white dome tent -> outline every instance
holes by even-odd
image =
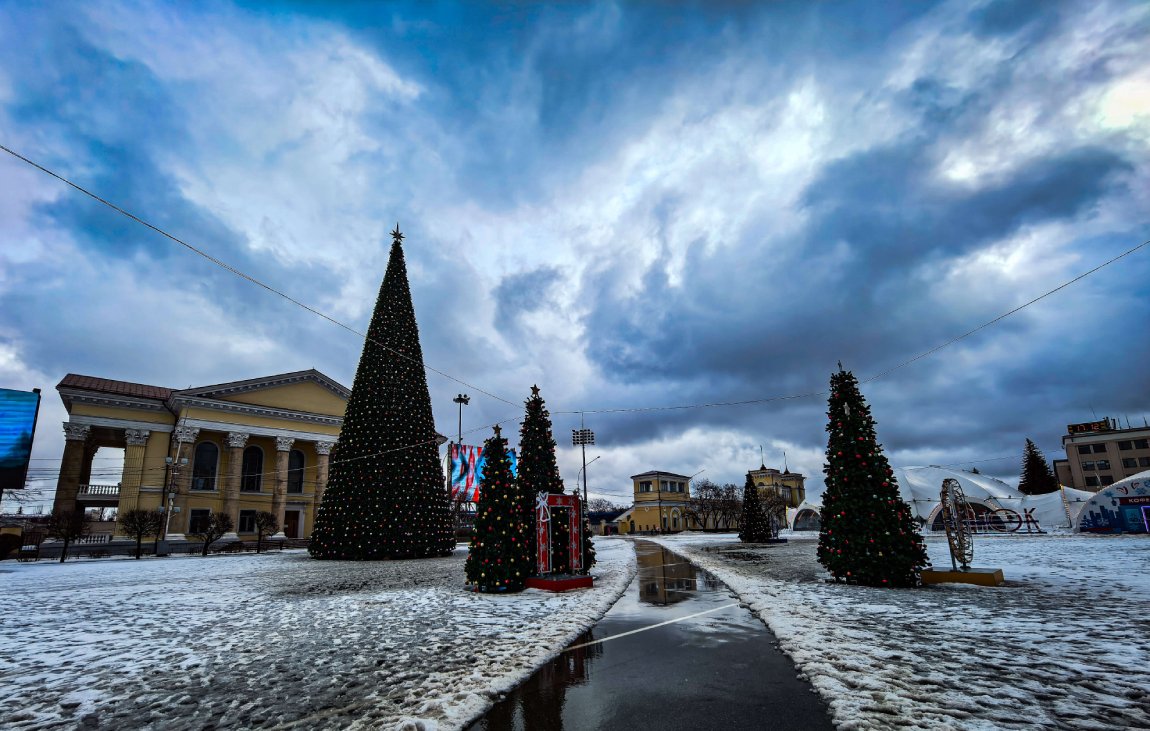
[[[1093,493],[1085,502],[1077,517],[1076,528],[1081,532],[1110,533],[1150,533],[1150,471],[1145,471],[1131,476],[1104,488],[1097,493]]]
[[[926,531],[941,530],[939,494],[943,480],[949,478],[957,480],[974,513],[974,528],[984,532],[1030,532],[1071,529],[1077,526],[1079,513],[1095,493],[1063,487],[1058,491],[1043,495],[1024,495],[1000,480],[986,475],[934,466],[893,468],[901,496],[912,508],[912,514],[922,522]],[[788,516],[796,530],[817,530],[821,504],[805,503]]]

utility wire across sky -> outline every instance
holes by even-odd
[[[171,234],[0,143],[0,149],[143,226],[178,244],[238,277],[266,290],[341,328],[394,354],[414,362],[414,358],[371,339],[367,335],[267,284]],[[935,346],[877,374],[861,379],[860,383],[872,382],[936,353],[1009,317],[1055,293],[1150,245],[1149,239],[1127,250],[1032,299],[964,333]],[[782,395],[735,401],[722,401],[675,405],[560,410],[550,411],[555,415],[628,413],[742,406],[828,395],[826,390],[798,394]],[[419,364],[427,370],[483,395],[513,406],[521,405],[424,363]]]

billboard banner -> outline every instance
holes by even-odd
[[[468,502],[478,502],[480,483],[483,477],[484,458],[482,447],[450,443],[449,448],[451,483],[451,495],[453,500],[460,500]],[[508,450],[513,476],[517,475],[517,457],[514,450]]]
[[[0,492],[12,489],[23,489],[29,463],[40,399],[39,391],[28,392],[5,389],[0,389]]]

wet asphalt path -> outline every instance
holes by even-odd
[[[798,679],[792,662],[774,647],[774,637],[759,619],[741,607],[725,585],[672,552],[650,542],[635,542],[639,571],[625,594],[600,622],[551,663],[542,668],[469,729],[494,731],[551,729],[751,729],[806,730],[833,729],[826,708],[809,684]],[[634,634],[595,642],[629,632]]]

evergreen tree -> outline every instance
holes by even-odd
[[[759,492],[750,473],[747,473],[743,494],[743,501],[739,535],[741,541],[747,543],[754,543],[763,542],[769,538],[765,515],[762,510]]]
[[[596,555],[593,543],[593,534],[588,516],[587,506],[583,506],[583,513],[584,519],[582,523],[583,527],[582,556],[582,573],[589,573],[596,561]]]
[[[1027,437],[1025,446],[1019,487],[1019,491],[1028,495],[1037,495],[1053,492],[1059,489],[1058,481],[1040,449]]]
[[[512,476],[506,441],[496,424],[494,436],[487,440],[484,446],[485,467],[481,483],[474,530],[465,567],[467,581],[482,592],[505,591],[522,591],[527,578],[533,574],[534,556],[528,551],[527,534],[533,534],[534,524],[526,524],[522,519],[522,503],[518,481]]]
[[[532,394],[526,402],[526,414],[520,430],[518,461],[518,481],[521,503],[521,519],[529,528],[527,537],[529,553],[534,558],[536,551],[536,509],[538,497],[542,493],[561,494],[565,491],[557,464],[556,449],[549,413],[536,385],[531,386]]]
[[[919,572],[927,563],[925,548],[908,505],[900,497],[894,475],[876,437],[874,420],[853,374],[841,369],[831,377],[827,431],[829,435],[824,470],[826,476],[818,554],[819,561],[837,581],[884,587],[917,586]]]
[[[452,518],[438,448],[422,354],[401,243],[403,237],[396,226],[389,259],[345,413],[341,434],[332,452],[329,479],[308,550],[313,557],[323,559],[367,560],[445,556],[454,549]]]

